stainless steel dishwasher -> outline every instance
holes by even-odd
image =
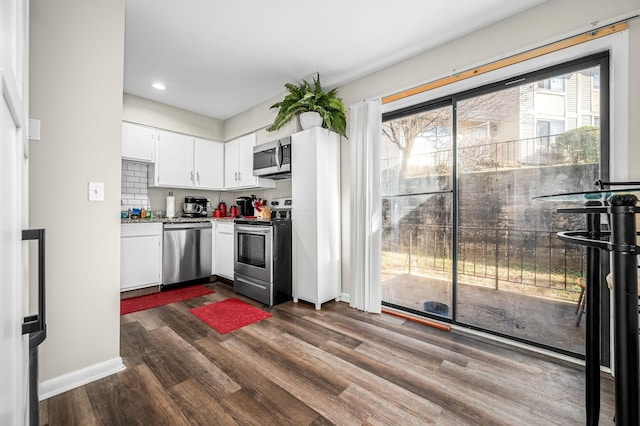
[[[212,268],[212,222],[195,222],[165,223],[163,235],[163,286],[199,279],[211,276]]]

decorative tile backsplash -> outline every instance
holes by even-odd
[[[127,210],[135,207],[140,208],[149,206],[148,189],[148,164],[128,161],[122,161],[121,206],[121,210]]]

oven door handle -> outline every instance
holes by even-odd
[[[240,232],[252,234],[264,234],[266,235],[272,232],[272,231],[271,227],[260,226],[252,225],[240,225],[236,224],[235,227],[235,232]]]

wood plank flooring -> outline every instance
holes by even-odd
[[[121,372],[40,402],[40,425],[47,425],[447,425],[580,425],[585,423],[583,368],[455,332],[446,332],[391,316],[368,314],[349,308],[346,303],[329,302],[316,312],[311,304],[290,302],[270,308],[234,294],[231,287],[221,282],[207,285],[216,293],[121,317],[121,354],[127,369]],[[271,313],[273,317],[222,336],[189,313],[188,309],[235,296]],[[603,375],[600,425],[613,425],[613,380]]]

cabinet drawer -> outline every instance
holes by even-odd
[[[158,222],[153,223],[127,223],[121,224],[121,237],[131,237],[144,236],[155,235],[160,236],[162,233],[162,223]]]
[[[253,279],[249,279],[239,274],[235,274],[234,285],[234,292],[248,297],[269,306],[273,306],[272,293],[272,284]]]

